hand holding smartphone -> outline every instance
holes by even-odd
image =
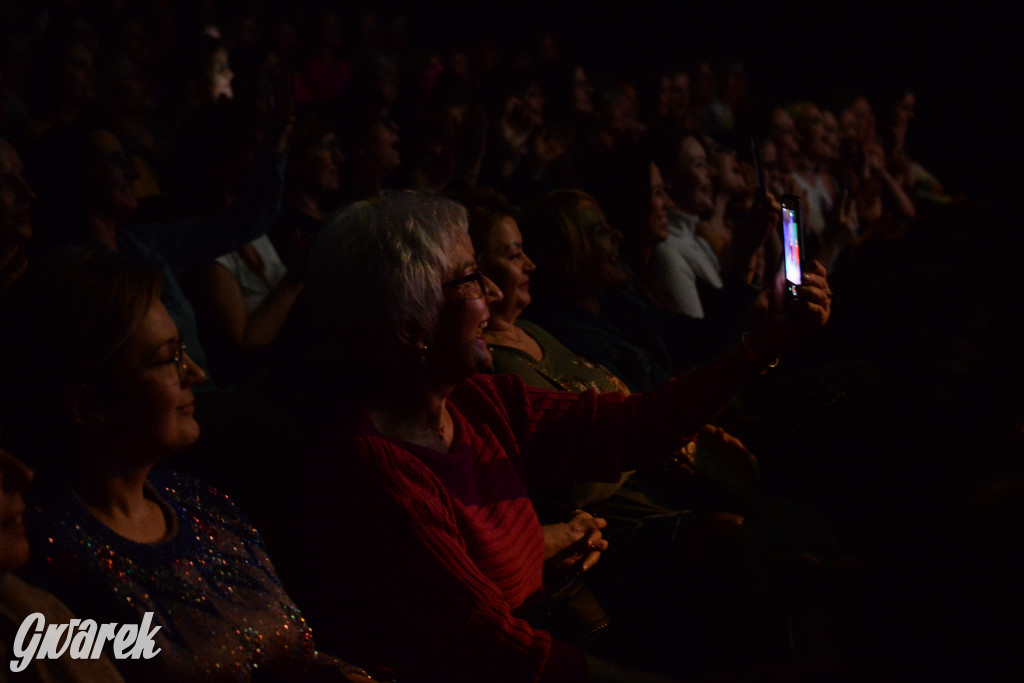
[[[796,294],[796,288],[802,284],[803,278],[802,260],[804,252],[800,214],[800,199],[794,195],[785,195],[781,197],[782,211],[783,241],[783,258],[786,286],[787,300],[791,300]]]

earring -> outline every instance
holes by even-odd
[[[427,358],[428,351],[429,349],[427,343],[422,343],[420,347],[420,364],[425,365]]]

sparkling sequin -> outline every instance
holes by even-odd
[[[300,612],[284,591],[254,529],[228,497],[186,476],[169,473],[152,473],[148,491],[164,502],[176,523],[164,540],[154,544],[139,544],[120,537],[89,514],[79,500],[69,493],[42,500],[26,520],[33,537],[50,543],[40,543],[30,573],[34,581],[61,597],[79,617],[105,622],[140,623],[143,612],[154,611],[154,624],[162,627],[154,639],[163,651],[147,665],[158,670],[146,680],[248,680],[257,666],[301,667],[315,656],[312,635]]]

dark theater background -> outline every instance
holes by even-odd
[[[337,7],[352,53],[360,25],[370,16],[383,34],[402,16],[408,43],[399,99],[391,112],[380,106],[370,126],[386,127],[401,119],[401,171],[390,177],[413,183],[414,152],[427,159],[424,141],[409,139],[428,128],[418,88],[428,91],[423,65],[493,45],[504,60],[534,49],[548,35],[567,65],[581,64],[593,81],[613,73],[648,94],[668,70],[740,62],[745,70],[749,111],[762,115],[775,107],[804,100],[827,106],[846,96],[864,95],[878,109],[910,91],[916,96],[916,114],[906,146],[913,158],[942,182],[941,199],[893,220],[899,227],[844,254],[829,280],[837,294],[826,329],[729,406],[723,424],[743,436],[762,463],[762,494],[793,499],[826,517],[831,536],[807,583],[793,590],[809,600],[798,621],[791,615],[780,648],[797,659],[762,680],[808,681],[1024,680],[1024,414],[1024,218],[1024,72],[1024,21],[1016,3],[963,0],[797,0],[792,2],[733,0],[382,0],[375,2],[279,0],[71,0],[49,3],[0,0],[0,89],[9,87],[3,68],[30,53],[26,37],[52,17],[89,16],[97,42],[114,40],[104,16],[177,17],[182,32],[206,42],[201,30],[215,24],[228,47],[236,36],[312,16],[314,8]],[[184,107],[171,96],[175,50],[150,73],[160,105],[154,158],[188,149],[186,164],[203,158],[202,125],[177,139],[169,134]],[[333,94],[331,155],[348,143],[339,122],[359,121],[342,88]],[[205,477],[209,444],[234,443],[235,434],[202,426],[211,437],[179,462]],[[261,527],[275,499],[258,488],[231,494]],[[148,218],[179,209],[157,192],[134,208]],[[480,140],[497,140],[495,108],[483,117]],[[30,125],[0,134],[28,150]],[[276,471],[231,453],[249,475]],[[355,199],[358,191],[337,181],[330,199]],[[215,185],[218,170],[186,169],[186,173]],[[341,204],[340,200],[314,220],[316,232]],[[211,112],[226,102],[215,97],[205,104]],[[256,418],[250,439],[262,435]],[[158,36],[159,20],[146,25]],[[342,653],[359,665],[358,653]]]

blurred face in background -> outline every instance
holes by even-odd
[[[806,158],[813,161],[820,161],[828,158],[828,153],[826,141],[826,133],[822,115],[818,107],[810,103],[801,105],[794,116],[800,143],[801,154]]]
[[[591,290],[602,291],[622,285],[626,282],[627,276],[621,264],[619,250],[623,235],[609,224],[604,213],[596,203],[586,198],[577,205],[572,218],[576,222],[587,251],[587,257],[581,265],[580,279],[585,288]]]
[[[838,120],[832,112],[826,110],[822,112],[822,122],[823,136],[822,141],[824,160],[833,161],[838,159],[840,155],[840,128]]]
[[[716,192],[731,197],[742,196],[752,191],[749,174],[744,169],[733,150],[719,149],[712,154],[711,162],[715,175],[715,183]]]
[[[233,99],[233,90],[232,85],[234,74],[230,67],[227,48],[219,48],[214,53],[211,59],[209,75],[211,91],[211,98],[215,101],[221,98]]]
[[[659,169],[653,162],[650,169],[650,180],[651,192],[648,235],[651,242],[656,244],[662,242],[668,238],[668,213],[667,209],[670,201],[664,189],[663,179]]]
[[[582,67],[577,66],[574,71],[574,75],[572,95],[572,105],[575,113],[587,115],[593,114],[593,108],[592,97],[593,89],[589,83],[585,72]]]
[[[90,139],[94,154],[91,181],[95,188],[93,194],[94,208],[99,215],[117,220],[124,219],[137,209],[138,205],[132,186],[138,175],[118,138],[108,131],[101,130],[93,133]]]
[[[401,159],[398,147],[399,138],[398,133],[398,125],[386,117],[382,117],[379,121],[372,126],[369,132],[368,151],[373,161],[375,167],[381,173],[382,177],[397,171],[401,163]]]
[[[712,180],[713,171],[709,163],[703,146],[695,137],[689,136],[681,143],[675,172],[671,185],[671,194],[680,210],[691,215],[699,215],[712,209],[714,205]]]
[[[895,104],[894,115],[894,127],[898,132],[905,133],[909,125],[916,117],[915,109],[916,105],[916,99],[914,93],[908,92]]]
[[[690,87],[689,78],[686,73],[680,72],[672,75],[664,76],[661,81],[659,97],[659,113],[664,117],[677,121],[683,121],[688,113],[690,100]]]
[[[797,137],[795,124],[790,114],[784,108],[777,108],[772,111],[769,124],[769,136],[775,148],[777,162],[781,170],[790,171],[794,169],[796,157],[799,152],[799,145]]]
[[[315,193],[322,196],[328,196],[337,192],[340,187],[340,166],[344,161],[335,133],[331,131],[306,151],[303,162],[300,167],[300,171],[309,187]]]
[[[97,96],[96,85],[97,81],[92,51],[85,45],[80,43],[76,43],[67,47],[64,53],[64,58],[61,64],[61,75],[64,80],[65,92],[71,104],[87,104],[95,101]]]

